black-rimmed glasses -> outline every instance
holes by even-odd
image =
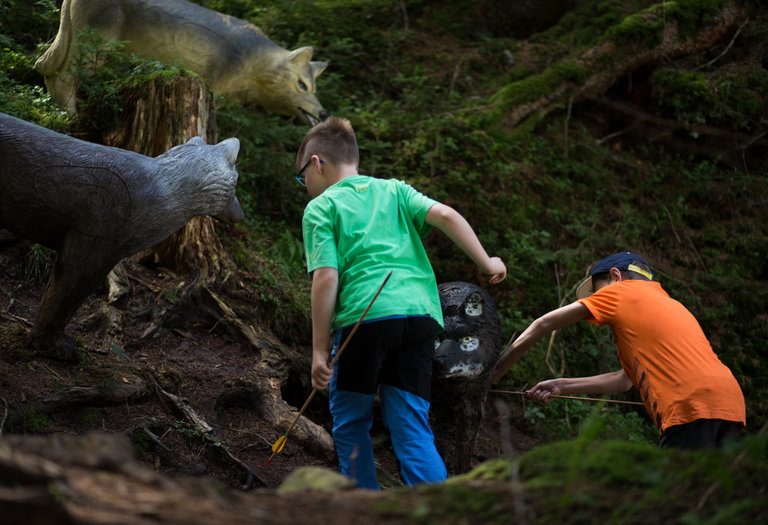
[[[297,174],[295,178],[300,185],[306,187],[306,178],[304,174],[306,170],[310,165],[312,163],[312,159],[310,158]],[[320,163],[323,164],[326,162],[322,159],[319,159]]]

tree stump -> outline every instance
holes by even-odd
[[[104,140],[106,145],[117,147],[154,157],[199,135],[209,144],[217,143],[217,137],[213,97],[201,79],[190,76],[179,76],[170,84],[158,81],[150,82],[128,94],[121,128],[106,135]],[[166,268],[178,273],[185,273],[193,269],[199,269],[204,279],[219,273],[226,258],[211,217],[205,216],[194,218],[178,232],[139,257],[142,261]]]
[[[296,416],[296,409],[282,399],[281,388],[293,364],[306,358],[276,342],[270,334],[262,331],[248,295],[232,276],[238,270],[224,249],[210,216],[193,218],[178,232],[139,256],[140,262],[170,270],[179,275],[190,274],[179,300],[170,311],[164,313],[160,323],[167,327],[180,326],[187,322],[200,322],[208,324],[236,339],[253,351],[255,364],[252,378],[246,388],[251,409],[281,432],[286,431]],[[201,136],[209,144],[217,142],[213,96],[199,77],[178,76],[173,83],[151,82],[127,94],[122,126],[104,138],[106,144],[151,156],[157,155],[196,136]],[[292,438],[307,448],[330,457],[334,452],[332,439],[326,430],[303,416],[292,432]]]

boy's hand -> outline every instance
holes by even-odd
[[[489,276],[489,284],[496,284],[504,280],[507,272],[506,267],[502,260],[498,257],[491,257],[487,273],[485,274]]]
[[[559,395],[561,392],[558,379],[553,379],[540,382],[527,391],[527,398],[533,399],[547,403],[554,401],[555,398],[551,397],[553,395]]]
[[[311,380],[313,388],[320,390],[326,390],[329,386],[334,371],[328,366],[328,356],[316,355],[313,358],[311,372]]]

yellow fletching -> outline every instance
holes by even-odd
[[[275,453],[279,453],[283,448],[286,442],[286,436],[284,435],[280,438],[279,438],[277,442],[273,445],[271,450]]]

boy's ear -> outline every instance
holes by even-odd
[[[617,268],[614,267],[610,269],[610,275],[618,281],[620,282],[624,279],[621,273],[621,271]]]

